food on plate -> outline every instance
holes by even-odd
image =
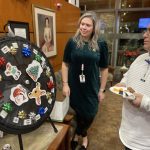
[[[124,98],[126,99],[135,100],[135,95],[132,93],[136,92],[130,87],[123,87],[113,86],[115,87],[111,87],[110,90],[111,91],[116,94],[120,95]]]
[[[131,87],[127,87],[127,89],[130,93],[134,93],[135,92]]]
[[[126,99],[134,100],[135,98],[134,94],[132,93],[136,92],[130,87],[127,87],[127,90],[124,91],[123,98],[128,98]]]
[[[117,93],[122,95],[123,93],[123,88],[114,88],[114,92],[118,92]]]

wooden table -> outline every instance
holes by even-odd
[[[33,149],[40,150],[69,150],[70,139],[69,135],[69,131],[70,125],[69,125],[62,123],[55,123],[55,126],[58,130],[57,134],[56,132],[55,134],[54,130],[49,122],[45,122],[44,124],[37,129],[31,132],[26,134],[22,134],[23,150],[35,150]],[[2,149],[3,145],[7,143],[10,144],[13,150],[17,150],[21,149],[19,147],[18,135],[12,134],[5,134],[3,138],[0,138],[0,149]]]
[[[70,140],[68,139],[70,139],[69,134],[69,125],[63,124],[61,124],[63,127],[56,137],[51,143],[48,148],[48,150],[69,150],[69,144]]]

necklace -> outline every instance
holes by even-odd
[[[147,77],[150,75],[150,68],[149,70],[150,66],[150,60],[149,59],[145,59],[145,60],[148,64],[146,71],[141,79],[142,82],[146,82]]]

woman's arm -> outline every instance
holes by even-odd
[[[108,68],[101,68],[101,73],[100,71],[101,75],[101,79],[100,77],[101,82],[100,80],[101,85],[99,91],[98,96],[100,103],[104,98],[105,96],[104,91],[106,86],[108,74]]]
[[[106,86],[108,74],[108,68],[101,68],[101,79],[100,77],[101,82],[99,83],[101,83],[100,90],[103,89],[104,90]]]
[[[63,95],[65,96],[69,96],[70,94],[70,89],[68,83],[68,69],[69,65],[67,63],[63,62],[62,63],[62,77],[63,91]]]

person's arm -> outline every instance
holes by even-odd
[[[148,112],[150,112],[150,97],[147,96],[140,93],[134,92],[136,93],[132,93],[135,95],[135,99],[134,100],[130,100],[131,104],[136,107],[143,109]],[[124,75],[121,81],[119,81],[121,82],[115,85],[117,86],[126,86],[126,82],[128,74],[128,70]]]
[[[108,68],[101,68],[101,80],[100,78],[101,82],[100,81],[101,84],[100,91],[105,90],[106,85],[107,81],[108,73]]]
[[[138,100],[139,98],[140,104],[140,108],[141,108],[149,112],[150,112],[150,97],[149,97],[145,95],[141,95],[141,94],[138,96],[136,95],[135,103],[137,98]],[[141,98],[141,102],[140,100]]]
[[[100,80],[102,80],[100,82],[101,84],[98,95],[99,99],[99,101],[102,101],[104,99],[105,95],[105,92],[104,94],[107,81],[108,73],[108,68],[101,68],[101,73],[100,71],[101,76]]]
[[[150,97],[147,96],[139,93],[134,92],[136,93],[132,93],[135,95],[135,99],[132,101],[130,101],[133,106],[138,107],[145,110],[145,111],[150,112]]]
[[[70,94],[70,89],[68,83],[68,69],[69,65],[67,63],[63,62],[62,63],[62,77],[63,91],[63,95],[65,96],[69,96]]]
[[[63,95],[68,96],[70,96],[70,88],[68,82],[68,76],[69,66],[71,63],[71,59],[72,45],[72,41],[73,43],[72,38],[70,38],[67,43],[64,50],[64,53],[62,65],[62,80],[63,84],[62,82],[63,86]]]

